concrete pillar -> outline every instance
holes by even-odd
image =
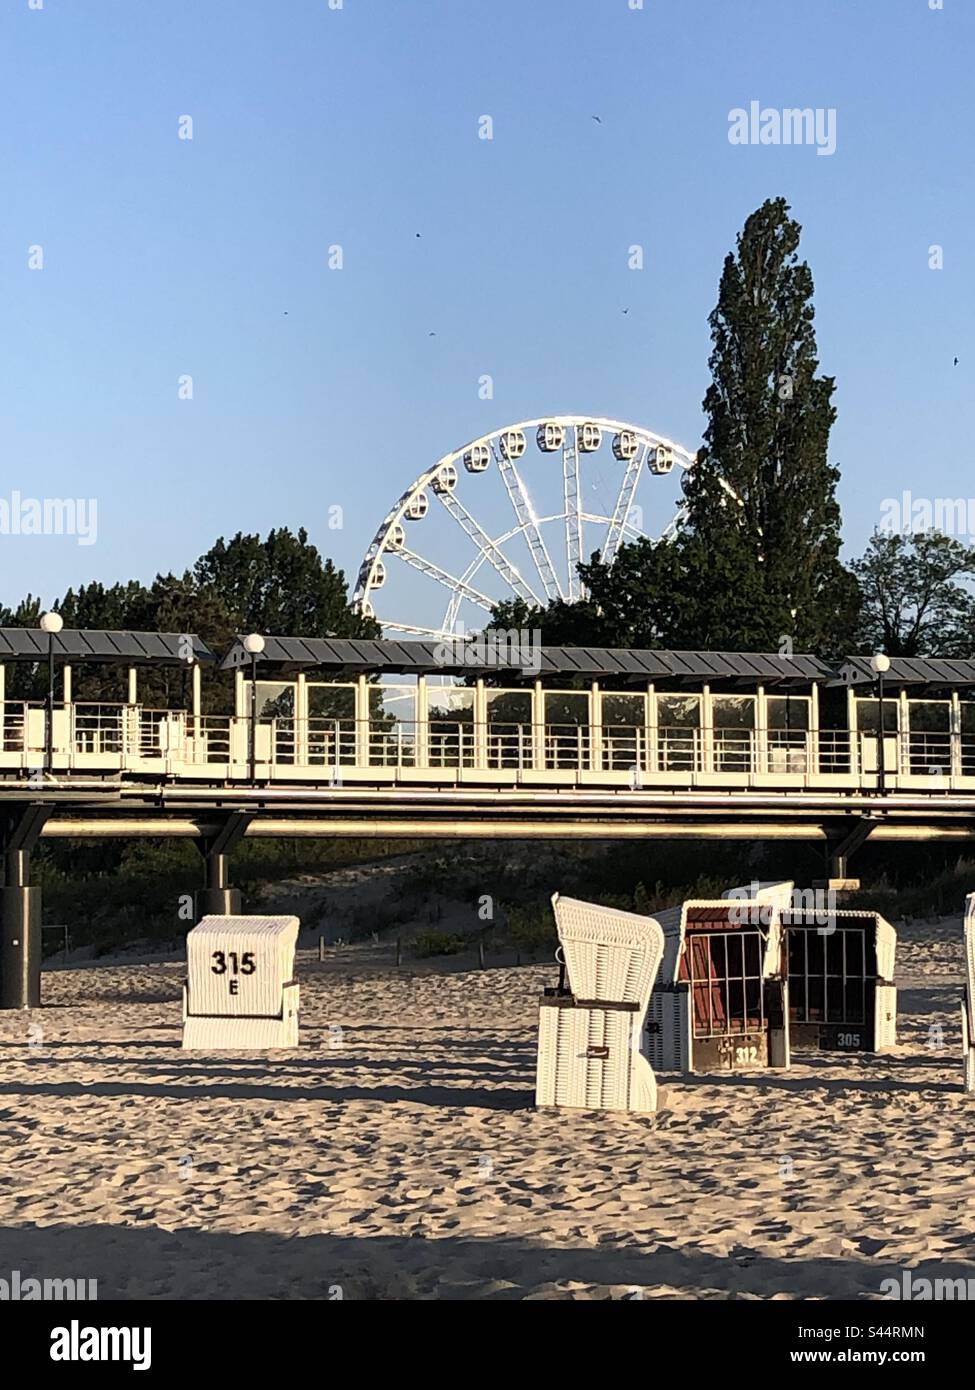
[[[204,852],[204,886],[194,894],[195,919],[198,923],[206,915],[239,915],[241,911],[241,891],[229,886],[229,854],[220,852]]]
[[[197,846],[203,858],[203,887],[193,896],[197,922],[205,915],[238,915],[242,908],[240,891],[229,887],[229,855],[244,836],[253,816],[250,812],[235,811],[229,814],[222,828],[212,838],[197,840]]]
[[[0,1009],[34,1008],[39,1006],[41,989],[41,889],[29,887],[30,855],[53,808],[37,805],[21,805],[3,816],[3,846],[2,885],[0,889]]]
[[[41,890],[24,884],[13,885],[8,882],[0,890],[0,1009],[38,1008],[40,1004],[41,959]]]
[[[136,667],[128,667],[128,690],[127,701],[129,705],[136,705],[138,702],[138,671]]]
[[[30,849],[23,847],[12,847],[8,844],[3,863],[3,885],[0,889],[0,1009],[39,1008],[41,987],[41,889],[29,887]],[[13,840],[19,846],[37,841],[35,836]]]
[[[194,661],[192,668],[191,678],[192,690],[191,696],[192,704],[192,714],[195,719],[199,718],[201,711],[201,668],[199,662]]]

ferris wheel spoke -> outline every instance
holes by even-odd
[[[523,578],[517,568],[509,562],[507,558],[467,509],[463,506],[452,492],[443,491],[437,495],[447,511],[454,518],[477,547],[485,559],[518,596],[537,606],[544,606],[543,602]]]
[[[454,593],[459,593],[473,603],[489,612],[493,606],[493,600],[468,584],[465,580],[455,577],[431,561],[403,547],[395,552],[396,556],[423,574],[448,588]]]
[[[442,628],[438,629],[391,621],[386,621],[383,625],[385,638],[394,633],[401,633],[413,637],[419,637],[443,640],[451,636],[450,630]]]
[[[608,566],[616,560],[621,546],[646,534],[637,500],[645,470],[656,478],[695,467],[698,457],[675,441],[648,429],[616,419],[553,414],[492,431],[447,454],[418,476],[383,520],[360,565],[353,600],[357,610],[378,620],[387,632],[436,638],[460,631],[468,603],[477,611],[469,624],[473,627],[511,595],[536,607],[556,600],[576,601],[586,590],[578,575],[587,542],[599,535],[600,557]],[[488,472],[493,461],[500,477],[492,507],[505,495],[511,510],[503,532],[478,511],[479,502],[455,496],[460,468],[472,475]],[[447,526],[431,503],[435,494],[464,536],[464,550],[460,550],[458,533],[446,531],[443,558],[450,570],[407,547],[409,524],[423,521],[430,510],[443,538]],[[623,466],[617,496],[596,507],[587,506],[587,454],[596,454],[610,437],[614,459]],[[393,609],[397,586],[388,584],[390,563],[396,556],[433,582],[416,612],[399,610],[406,622],[395,622],[384,601]],[[549,456],[550,466],[540,476],[538,506],[525,481],[537,477],[529,458],[522,461],[532,435],[539,452]],[[425,611],[430,588],[446,589],[444,622],[438,629],[435,616]],[[681,506],[657,539],[672,540],[686,516]],[[524,543],[531,560],[508,558],[508,542]],[[562,487],[550,467],[562,453]],[[728,499],[742,506],[734,491],[722,480]],[[456,549],[464,558],[450,559]]]
[[[564,499],[566,551],[568,564],[568,601],[577,601],[581,594],[581,584],[577,568],[583,557],[583,540],[580,481],[579,476],[579,450],[578,427],[573,427],[567,436],[563,451],[563,495]]]
[[[640,450],[628,463],[616,502],[612,520],[605,539],[600,558],[604,564],[612,564],[623,538],[624,529],[632,507],[634,498],[642,472],[648,461],[652,445],[646,441]]]
[[[512,460],[507,458],[502,450],[498,450],[492,442],[491,448],[513,509],[528,543],[532,558],[549,600],[564,599],[565,595],[549,557],[528,492]]]

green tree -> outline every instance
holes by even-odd
[[[379,624],[350,610],[346,578],[330,559],[323,560],[316,547],[310,544],[303,528],[295,534],[285,528],[270,531],[265,541],[256,535],[236,534],[229,543],[221,538],[194,566],[193,576],[198,594],[210,596],[224,605],[233,627],[239,631],[259,631],[268,635],[368,637],[380,636]]]
[[[975,646],[975,596],[968,584],[975,576],[975,550],[934,530],[913,535],[875,532],[863,556],[852,564],[863,597],[858,641],[862,650],[886,652],[889,656],[971,657]]]
[[[723,267],[717,305],[710,317],[712,382],[703,401],[708,420],[697,464],[685,477],[686,520],[673,547],[674,572],[668,639],[683,646],[777,650],[783,636],[792,638],[796,650],[840,654],[853,641],[858,596],[855,582],[840,562],[840,509],[835,495],[839,473],[828,461],[829,434],[835,419],[833,379],[818,374],[811,270],[797,257],[801,230],[782,198],[768,201],[749,217]]]

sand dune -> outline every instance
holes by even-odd
[[[948,921],[908,927],[900,944],[901,1044],[890,1057],[803,1058],[787,1073],[663,1081],[663,1110],[654,1118],[535,1111],[532,1107],[538,991],[554,977],[549,967],[446,973],[393,968],[379,953],[350,951],[324,967],[302,952],[302,1047],[273,1055],[202,1055],[180,1051],[180,962],[79,967],[45,973],[43,1011],[0,1017],[0,1274],[97,1278],[101,1297],[589,1298],[620,1297],[877,1298],[882,1280],[908,1266],[945,1278],[975,1277],[973,1101],[963,1094],[958,1021],[962,927]]]

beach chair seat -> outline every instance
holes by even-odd
[[[188,1049],[229,1050],[257,1050],[298,1046],[299,985],[293,978],[295,952],[300,924],[295,916],[213,916],[204,917],[187,935],[188,976],[183,989],[183,1048]]]
[[[663,953],[663,933],[654,919],[555,895],[552,900],[569,989],[561,994],[550,992],[540,1000],[536,1101],[538,1105],[616,1111],[654,1112],[657,1104],[656,1081],[645,1050],[645,1019],[653,986]]]

